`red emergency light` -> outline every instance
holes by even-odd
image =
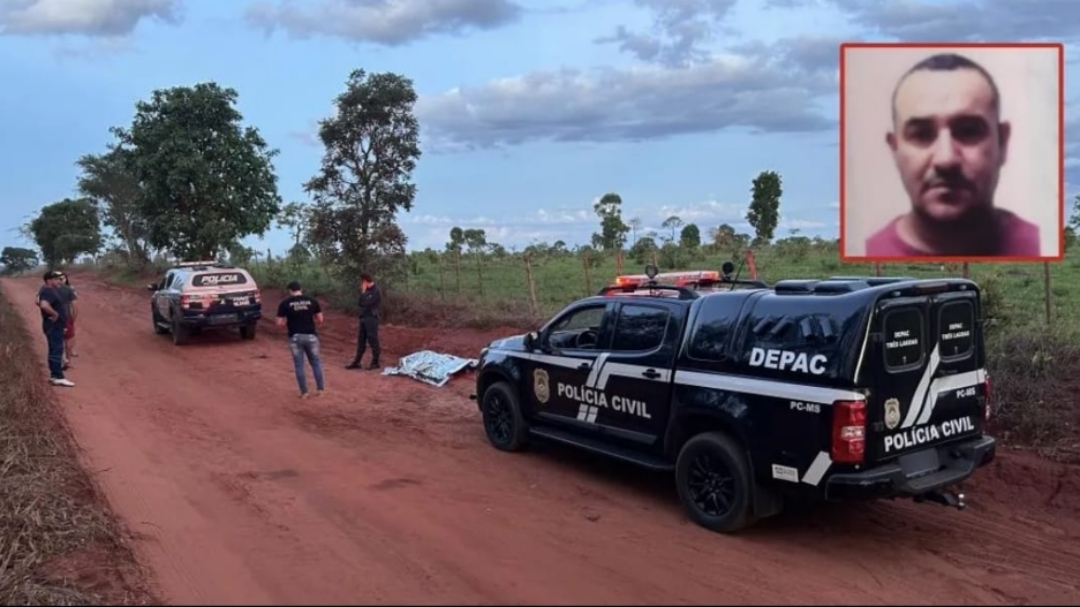
[[[722,275],[717,271],[680,271],[656,274],[654,280],[659,284],[679,286],[706,281],[719,281]],[[616,277],[613,286],[623,287],[643,285],[649,281],[648,275],[639,274],[635,275],[620,275]]]

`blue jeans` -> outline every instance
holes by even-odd
[[[308,392],[304,364],[305,355],[311,366],[318,390],[324,390],[324,382],[319,349],[320,343],[317,335],[307,334],[296,334],[289,338],[289,345],[293,360],[296,378],[302,395]]]
[[[64,343],[64,322],[61,320],[54,321],[47,319],[43,319],[43,331],[47,339],[48,349],[48,365],[51,379],[64,379],[63,365]]]

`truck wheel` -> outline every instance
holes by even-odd
[[[171,326],[172,340],[175,345],[181,345],[187,342],[188,338],[188,332],[187,328],[183,326],[181,322],[174,316],[172,320]]]
[[[517,396],[506,382],[497,382],[486,389],[482,397],[482,418],[487,436],[492,445],[499,450],[512,452],[521,450],[527,444],[528,428],[520,407]]]
[[[151,308],[152,323],[155,334],[162,335],[169,331],[161,325],[161,320],[157,312],[156,308]]]
[[[256,326],[253,324],[241,326],[239,330],[241,338],[245,340],[253,340],[256,335]]]
[[[681,449],[676,464],[675,474],[678,494],[691,520],[708,529],[723,533],[731,533],[746,527],[754,522],[751,497],[754,485],[746,455],[738,442],[728,435],[720,432],[706,432],[693,437]]]

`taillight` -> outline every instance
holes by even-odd
[[[201,307],[212,304],[213,299],[209,297],[201,295],[180,295],[180,306],[186,308],[195,305]]]
[[[254,292],[254,302],[259,303],[261,303],[261,291],[257,289]]]
[[[866,406],[865,401],[836,401],[833,406],[831,454],[832,460],[837,463],[852,464],[863,463],[865,454],[866,420]]]
[[[992,389],[991,380],[989,374],[986,374],[984,381],[984,393],[985,397],[984,402],[984,422],[989,422],[991,416],[992,398]]]

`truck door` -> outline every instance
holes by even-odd
[[[599,407],[595,417],[601,432],[623,440],[651,445],[660,440],[668,420],[672,386],[672,370],[684,323],[685,305],[660,299],[643,297],[619,303],[616,309],[610,345],[598,358],[589,380],[604,396],[603,406]]]
[[[553,320],[539,335],[539,354],[531,357],[528,380],[535,386],[531,393],[531,404],[536,414],[550,421],[584,430],[595,431],[595,419],[580,413],[596,403],[600,393],[589,387],[595,363],[610,339],[610,313],[614,305],[607,302],[585,303],[567,310]]]
[[[935,445],[978,434],[982,428],[986,392],[981,335],[976,325],[978,300],[973,291],[956,291],[918,297],[890,300],[880,305],[877,314],[881,339],[874,345],[875,355],[867,356],[875,377],[867,412],[868,432],[866,450],[867,462],[887,460]],[[937,467],[937,460],[930,453],[924,463],[928,471]]]

